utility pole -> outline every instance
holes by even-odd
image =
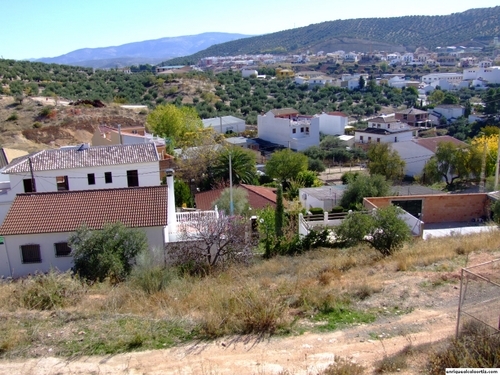
[[[498,147],[496,163],[495,174],[495,178],[494,191],[497,191],[498,187],[499,177],[499,172],[500,154],[500,134],[499,132],[498,141]]]
[[[232,217],[234,212],[233,195],[233,191],[232,172],[232,152],[230,152],[229,155],[229,161],[230,187],[230,214]]]

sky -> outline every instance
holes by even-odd
[[[498,0],[477,0],[473,2],[452,0],[420,0],[416,1],[372,0],[341,1],[337,0],[253,0],[249,1],[211,0],[148,0],[144,1],[102,0],[0,0],[0,58],[19,60],[32,58],[55,57],[78,49],[116,46],[133,42],[170,37],[199,34],[205,32],[224,32],[254,35],[265,34],[327,21],[342,19],[420,15],[445,15],[475,8],[493,7],[498,5]]]

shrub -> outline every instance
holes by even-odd
[[[13,304],[27,309],[46,310],[50,310],[71,305],[78,301],[81,297],[85,289],[83,285],[68,272],[64,273],[59,273],[55,271],[51,271],[46,274],[39,274],[31,276],[16,283],[12,296],[13,300]]]
[[[500,336],[493,334],[482,325],[482,323],[471,321],[464,325],[461,334],[458,339],[452,340],[445,349],[430,356],[428,367],[429,374],[440,374],[444,373],[446,368],[496,368],[500,367]]]
[[[309,210],[313,215],[318,214],[323,214],[324,212],[324,210],[322,208],[318,207],[311,207]]]
[[[108,277],[112,283],[123,281],[131,272],[133,260],[137,254],[147,249],[147,241],[146,234],[142,231],[125,227],[122,223],[117,222],[112,224],[105,225],[102,230],[91,231],[87,226],[82,226],[72,235],[68,241],[73,253],[74,267],[74,271],[80,276],[90,281],[102,281]]]
[[[344,208],[341,206],[336,206],[331,209],[331,213],[340,213],[344,212]]]
[[[8,117],[6,121],[15,121],[19,119],[17,118],[19,118],[17,113],[14,113],[12,114]]]
[[[34,122],[32,127],[35,129],[41,128],[43,126],[42,123],[38,122]]]
[[[321,372],[320,375],[361,375],[365,373],[365,368],[362,366],[353,362],[349,359],[344,358],[340,357],[334,363],[329,365],[326,369]]]
[[[141,289],[146,293],[151,294],[164,290],[171,281],[176,275],[175,271],[173,269],[166,267],[162,249],[155,249],[151,250],[146,249],[138,254],[136,258],[136,264],[133,268],[130,277],[131,284]]]

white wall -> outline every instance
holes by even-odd
[[[348,123],[348,119],[347,117],[331,115],[325,113],[321,113],[323,114],[318,115],[319,121],[319,131],[324,134],[331,135],[345,135],[345,127]]]
[[[319,122],[318,118],[314,118],[308,123],[299,121],[298,123],[285,118],[276,118],[269,112],[264,115],[258,115],[258,137],[264,140],[288,147],[295,150],[300,151],[312,146],[319,145]],[[305,128],[309,126],[309,134],[306,135]],[[296,129],[296,134],[292,133],[294,128]],[[304,128],[304,132],[301,132],[301,128]]]
[[[355,143],[392,143],[410,141],[413,137],[413,131],[400,132],[396,133],[391,133],[387,135],[382,134],[366,133],[359,131],[355,131]],[[363,137],[363,141],[361,141],[361,136]],[[380,138],[380,142],[376,141]],[[371,140],[368,139],[371,137]]]
[[[106,166],[87,168],[78,168],[63,170],[37,171],[34,173],[37,192],[50,192],[57,191],[56,176],[68,176],[69,186],[69,191],[80,190],[118,188],[128,187],[127,182],[127,170],[138,170],[139,178],[139,186],[156,186],[160,184],[159,162],[155,162]],[[30,179],[30,173],[25,173],[21,174],[10,174],[11,188],[7,196],[0,196],[0,201],[13,201],[15,194],[24,193],[23,179]],[[89,185],[87,175],[92,172],[95,176],[95,185]],[[105,172],[112,172],[112,183],[105,183]]]
[[[397,151],[399,155],[406,163],[405,168],[405,175],[412,176],[421,175],[426,163],[434,154],[433,152],[424,147],[423,147],[412,141],[405,141],[401,142],[393,143],[390,145],[391,149]]]
[[[456,107],[458,108],[445,108],[441,107],[437,106],[439,107],[435,107],[433,111],[438,113],[445,117],[447,119],[453,118],[457,118],[464,115],[464,108]]]
[[[74,265],[72,256],[56,257],[54,244],[60,242],[66,242],[71,234],[68,231],[63,233],[38,234],[24,235],[14,235],[4,236],[6,252],[2,252],[3,245],[0,245],[0,275],[15,277],[20,277],[37,272],[47,272],[56,267],[59,271],[67,271]],[[37,263],[23,264],[21,254],[20,245],[39,244],[40,248],[42,263]],[[139,228],[146,232],[149,248],[158,248],[163,249],[164,245],[163,234],[163,227],[149,227],[147,228]]]

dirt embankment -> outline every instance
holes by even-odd
[[[81,143],[89,143],[94,133],[98,127],[103,125],[115,127],[119,124],[123,127],[131,127],[144,126],[146,117],[145,113],[138,113],[132,110],[114,106],[102,108],[96,108],[89,106],[46,105],[29,98],[23,100],[22,104],[17,103],[12,97],[0,97],[0,141],[3,147],[15,148],[31,152],[49,147],[57,147]]]

